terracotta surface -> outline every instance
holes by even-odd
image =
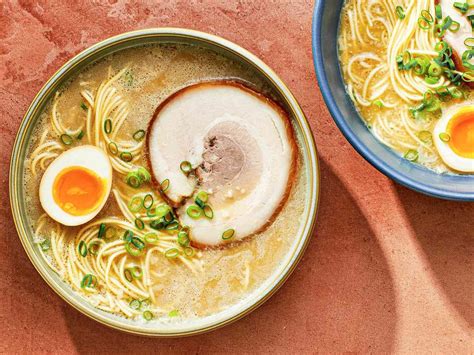
[[[2,294],[0,305],[0,352],[158,352],[206,353],[211,352],[275,352],[279,353],[340,352],[404,352],[468,353],[473,351],[474,297],[473,286],[474,204],[448,202],[427,197],[403,188],[376,171],[356,153],[341,135],[329,115],[317,86],[311,55],[311,20],[313,3],[306,1],[150,1],[139,6],[121,1],[26,1],[0,0],[0,126],[2,143],[0,148],[2,179],[1,230],[0,287]],[[28,260],[14,229],[8,202],[8,172],[11,147],[20,121],[36,92],[57,68],[79,51],[105,38],[125,31],[154,26],[179,26],[202,30],[225,37],[255,53],[275,69],[292,90],[309,118],[318,145],[321,164],[321,201],[316,233],[300,265],[284,287],[262,307],[242,320],[216,332],[190,338],[161,340],[130,336],[97,324],[63,302],[43,281]]]

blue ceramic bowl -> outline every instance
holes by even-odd
[[[474,175],[463,175],[437,174],[419,165],[411,163],[381,143],[372,135],[363,122],[350,99],[346,93],[340,70],[337,52],[337,39],[339,24],[339,16],[344,0],[317,0],[314,11],[312,41],[314,63],[321,91],[334,121],[350,143],[365,159],[380,171],[390,178],[407,187],[422,193],[436,197],[453,200],[474,201]]]

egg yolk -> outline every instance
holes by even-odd
[[[449,145],[454,152],[460,156],[467,158],[474,158],[474,107],[467,109],[461,110],[456,113],[450,121],[447,128],[450,138]]]
[[[56,203],[66,212],[72,215],[78,216],[85,215],[95,210],[104,198],[106,190],[104,181],[92,171],[86,168],[78,166],[74,166],[61,171],[55,179],[53,186],[53,197]]]

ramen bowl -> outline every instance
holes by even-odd
[[[31,261],[46,283],[64,300],[82,313],[95,320],[113,328],[136,334],[166,337],[196,334],[221,327],[246,315],[264,302],[281,286],[295,268],[309,241],[315,222],[319,191],[319,172],[316,149],[308,123],[299,105],[289,90],[281,80],[271,69],[255,56],[233,43],[219,37],[200,32],[175,28],[157,28],[125,33],[105,40],[81,52],[60,68],[46,83],[34,99],[20,125],[13,149],[11,161],[9,183],[11,208],[20,240]],[[148,322],[132,320],[99,310],[78,294],[50,268],[34,243],[33,232],[26,208],[24,180],[24,167],[29,144],[40,116],[59,88],[84,69],[104,57],[131,48],[154,44],[183,44],[201,47],[215,52],[233,61],[254,71],[271,89],[274,96],[290,115],[296,132],[301,139],[300,155],[305,167],[302,172],[306,188],[306,196],[301,222],[290,248],[271,275],[253,291],[231,307],[210,315],[177,322],[173,321],[154,321]]]
[[[389,148],[378,141],[368,129],[349,96],[347,95],[339,64],[338,53],[338,39],[340,15],[344,0],[321,0],[316,2],[313,17],[313,27],[312,38],[314,63],[321,92],[328,108],[336,124],[353,147],[372,165],[388,177],[405,186],[416,191],[432,196],[451,200],[474,201],[474,175],[439,174],[420,165],[411,163]]]

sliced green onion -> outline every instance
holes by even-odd
[[[467,2],[461,3],[463,2],[454,2],[453,7],[459,10],[462,14],[466,14],[469,9],[469,6]]]
[[[381,108],[385,107],[382,101],[380,100],[376,100],[372,102],[372,104],[380,108]]]
[[[50,249],[51,243],[49,239],[46,239],[40,243],[39,242],[39,246],[40,246],[42,251],[46,251]]]
[[[136,257],[141,255],[143,251],[143,249],[136,248],[132,243],[128,243],[124,245],[127,252],[131,255]]]
[[[196,219],[200,217],[202,213],[201,207],[200,209],[197,205],[191,205],[187,208],[186,212],[191,218]]]
[[[179,222],[177,221],[173,221],[171,222],[166,226],[166,230],[172,231],[173,230],[177,230],[179,227]]]
[[[175,317],[179,316],[179,310],[175,309],[176,310],[173,310],[168,313],[168,317]]]
[[[166,192],[168,189],[170,185],[170,183],[169,179],[166,179],[162,181],[160,185],[161,189],[162,192]]]
[[[157,219],[150,222],[150,227],[153,229],[157,230],[161,230],[165,228],[166,227],[166,223],[161,219]]]
[[[449,134],[445,132],[443,132],[439,134],[439,137],[441,141],[445,142],[449,142],[451,138]]]
[[[191,257],[193,256],[195,252],[193,248],[188,246],[189,247],[185,247],[183,250],[186,257]]]
[[[419,139],[424,143],[428,143],[432,141],[432,136],[430,132],[425,130],[424,131],[420,131],[418,134]]]
[[[86,274],[83,278],[80,285],[82,289],[83,288],[88,288],[92,287],[92,288],[96,287],[97,283],[97,277],[91,274]]]
[[[87,246],[86,244],[82,239],[79,243],[78,247],[78,251],[81,256],[86,257],[87,255]]]
[[[438,77],[442,75],[443,71],[442,67],[440,65],[433,61],[429,66],[428,71],[429,76],[434,77]]]
[[[133,159],[133,155],[129,152],[121,152],[119,156],[122,161],[127,162],[131,162]]]
[[[143,240],[136,236],[133,236],[130,241],[137,249],[141,250],[145,248],[145,244]]]
[[[142,270],[139,266],[134,266],[136,267],[130,268],[130,270],[132,275],[134,279],[141,279],[143,275],[143,271]]]
[[[468,15],[467,17],[470,22],[472,30],[474,31],[474,15]]]
[[[62,134],[60,137],[61,142],[65,145],[71,145],[73,142],[73,138],[68,134]]]
[[[453,98],[458,99],[462,97],[463,95],[462,91],[459,89],[455,87],[451,87],[451,88],[448,87],[447,89],[450,94]]]
[[[224,231],[222,235],[222,239],[224,240],[228,240],[232,238],[234,236],[235,232],[235,230],[233,229],[229,229],[225,231]]]
[[[178,237],[177,240],[178,244],[184,247],[185,247],[189,246],[190,242],[190,240],[187,232],[183,231],[181,231],[178,233]]]
[[[77,134],[76,138],[77,140],[81,140],[82,139],[84,135],[84,131],[82,130]]]
[[[132,137],[133,137],[133,139],[139,142],[140,141],[142,141],[145,136],[145,131],[141,129],[139,130],[138,130],[134,133]]]
[[[110,134],[112,130],[112,121],[110,119],[106,119],[104,122],[104,131],[106,134]]]
[[[141,186],[142,181],[139,176],[136,172],[132,172],[128,173],[125,180],[128,185],[134,188],[137,188]]]
[[[142,219],[138,218],[136,218],[135,221],[135,227],[136,225],[137,229],[142,230],[145,228],[145,224]]]
[[[415,58],[416,64],[413,69],[414,73],[418,75],[423,75],[427,72],[428,68],[430,65],[430,60],[426,57]]]
[[[426,83],[433,85],[439,82],[440,78],[441,77],[438,77],[426,76],[424,80],[425,80]]]
[[[421,17],[418,20],[418,26],[420,29],[427,30],[431,28],[431,24],[425,19]]]
[[[133,281],[133,277],[130,268],[129,270],[128,268],[124,270],[124,275],[125,279],[129,282],[132,282]]]
[[[198,198],[196,198],[195,201],[196,205],[197,205],[202,209],[204,207],[205,203]]]
[[[152,312],[148,310],[143,312],[143,318],[148,321],[152,320],[154,316]]]
[[[143,201],[141,197],[139,196],[133,196],[128,205],[130,211],[134,213],[139,211],[141,208],[143,204]]]
[[[437,42],[434,47],[435,51],[439,52],[443,52],[447,50],[448,46],[447,42],[443,41],[445,40],[440,40],[442,41]],[[441,45],[441,49],[440,47]]]
[[[404,158],[412,162],[415,162],[418,158],[418,152],[416,150],[410,149],[405,153]]]
[[[470,70],[474,70],[474,64],[470,63],[470,61],[474,56],[474,49],[471,49],[464,51],[462,55],[462,65]]]
[[[84,111],[87,111],[88,107],[87,106],[83,101],[80,106]]]
[[[460,28],[460,23],[456,21],[453,20],[449,28],[450,31],[453,32],[457,32]]]
[[[196,196],[203,202],[206,203],[208,200],[208,193],[206,191],[200,190],[197,194]]]
[[[157,206],[156,205],[155,212],[155,216],[159,217],[163,217],[168,214],[170,213],[171,209],[169,205],[165,204],[161,204]]]
[[[139,167],[137,170],[137,173],[140,178],[143,182],[150,182],[151,180],[151,175],[147,169],[143,167]]]
[[[156,244],[159,240],[157,234],[151,232],[144,235],[144,241],[147,243],[152,244]]]
[[[474,80],[474,72],[472,71],[468,72],[463,72],[461,76],[463,81],[466,82],[473,82]]]
[[[163,220],[167,223],[169,223],[173,221],[174,220],[174,216],[172,212],[171,211],[163,216]]]
[[[470,49],[474,48],[474,37],[469,37],[464,40],[464,45],[467,47],[472,48]]]
[[[104,237],[106,229],[106,225],[105,223],[101,223],[99,227],[98,234],[98,238],[101,239]]]
[[[440,5],[439,4],[435,6],[435,15],[438,20],[441,20],[442,18],[442,9]]]
[[[133,234],[133,232],[129,230],[124,231],[123,240],[127,242],[128,243],[132,240]]]
[[[209,219],[212,219],[214,215],[213,211],[210,205],[206,204],[202,209],[205,216],[206,217]]]
[[[422,10],[421,13],[421,17],[428,23],[433,23],[434,21],[433,17],[430,12],[426,10]]]
[[[136,299],[132,299],[129,304],[130,308],[131,308],[135,310],[139,310],[141,307],[141,303],[140,301]]]
[[[166,258],[173,259],[179,256],[179,250],[176,248],[171,248],[167,250],[166,250],[164,254]]]
[[[153,206],[154,200],[152,195],[150,194],[146,194],[143,200],[143,207],[148,210],[149,209]]]
[[[119,150],[118,151],[118,147],[116,143],[114,142],[110,142],[108,145],[108,149],[111,154],[113,155],[117,155]]]
[[[192,171],[192,166],[190,162],[188,161],[182,161],[180,164],[180,168],[183,173],[187,175]]]
[[[397,6],[396,9],[396,14],[399,19],[404,19],[405,17],[404,9],[400,6]]]

